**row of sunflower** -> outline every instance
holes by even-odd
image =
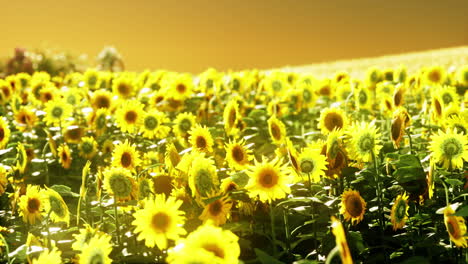
[[[468,216],[466,173],[468,157],[467,127],[468,66],[448,69],[432,65],[410,75],[403,65],[390,70],[369,69],[362,81],[340,71],[330,78],[318,79],[311,75],[278,71],[262,72],[257,70],[225,73],[210,69],[196,76],[166,71],[124,72],[116,73],[92,70],[53,77],[43,72],[19,73],[0,80],[0,157],[0,193],[1,215],[0,244],[1,260],[7,262],[58,263],[62,262],[93,263],[127,262],[132,263],[241,263],[314,263],[333,260],[337,254],[345,264],[355,261],[386,262],[432,259],[439,262],[460,262],[467,257],[467,241],[464,217]]]

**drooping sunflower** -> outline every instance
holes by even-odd
[[[154,109],[144,114],[142,124],[140,128],[140,132],[141,132],[143,136],[150,139],[157,138],[161,139],[166,137],[170,131],[170,127],[166,126],[165,124],[169,123],[169,119],[164,113]]]
[[[92,137],[83,137],[81,142],[79,146],[79,154],[86,159],[90,160],[91,159],[96,155],[98,150],[98,146],[96,140]]]
[[[190,133],[190,138],[189,140],[192,147],[194,151],[209,153],[213,151],[213,147],[214,143],[212,136],[207,127],[204,127],[200,125],[196,125],[190,130],[189,135]]]
[[[33,110],[29,107],[21,107],[18,111],[14,112],[14,116],[16,123],[16,127],[19,131],[23,132],[27,131],[31,131],[34,126],[36,125],[37,117]]]
[[[399,148],[400,143],[405,133],[405,129],[410,125],[411,119],[408,113],[405,108],[400,107],[395,111],[393,115],[393,119],[391,125],[391,134],[390,132],[391,139],[393,143],[396,148]]]
[[[268,119],[268,127],[269,133],[272,139],[273,143],[277,144],[281,144],[285,142],[284,141],[286,137],[286,128],[283,122],[282,122],[274,115]]]
[[[62,144],[58,147],[57,151],[59,159],[59,161],[63,168],[68,169],[71,167],[72,159],[71,151],[68,145],[66,144]]]
[[[301,172],[301,169],[299,165],[298,159],[299,155],[296,149],[293,145],[292,141],[288,138],[286,138],[286,145],[289,162],[291,163],[292,169],[293,170],[295,174],[299,176]]]
[[[398,85],[395,89],[395,90],[393,94],[393,105],[396,107],[402,107],[404,103],[405,94],[406,90],[404,86],[402,85]]]
[[[245,142],[242,138],[240,141],[235,141],[227,143],[225,147],[226,151],[226,160],[230,168],[234,169],[235,170],[241,170],[246,169],[250,164],[251,159],[252,161],[252,152],[250,149],[245,146]]]
[[[23,221],[31,224],[35,224],[36,220],[40,221],[45,214],[46,204],[43,190],[39,188],[39,186],[28,185],[26,189],[26,194],[21,196],[19,203],[19,214],[23,217]]]
[[[431,103],[432,111],[432,119],[436,124],[441,120],[443,119],[444,113],[444,108],[443,101],[439,94],[435,93],[434,92],[431,96],[431,100],[432,104]]]
[[[466,136],[461,133],[460,134],[454,129],[447,129],[446,132],[439,130],[438,133],[432,136],[431,141],[429,148],[437,162],[442,163],[444,168],[448,169],[451,167],[452,169],[463,168],[463,161],[468,161],[468,140]]]
[[[10,130],[7,122],[0,116],[0,148],[3,149],[7,144],[10,138]]]
[[[235,234],[228,230],[224,230],[208,223],[198,227],[197,229],[188,235],[186,239],[179,241],[177,246],[171,249],[168,253],[167,261],[170,263],[192,263],[209,258],[209,263],[237,264],[240,253],[240,247],[238,243],[239,238]],[[196,256],[201,256],[201,259],[193,258]]]
[[[289,185],[292,183],[292,179],[288,171],[284,165],[281,165],[281,160],[277,158],[268,162],[265,157],[262,162],[255,161],[255,166],[250,166],[248,173],[249,177],[249,181],[245,187],[249,192],[249,196],[253,198],[259,197],[262,202],[268,201],[270,202],[274,200],[283,198],[291,192]]]
[[[461,216],[453,216],[454,212],[450,205],[445,208],[444,213],[444,222],[447,229],[447,231],[452,242],[458,247],[466,247],[468,246],[466,234],[467,230],[464,218]]]
[[[62,263],[61,255],[61,251],[59,251],[57,247],[54,246],[51,251],[47,248],[43,251],[42,251],[38,257],[39,258],[35,258],[32,260],[32,264],[39,264],[58,263]]]
[[[112,260],[109,256],[112,250],[111,237],[109,236],[101,236],[95,235],[90,239],[88,243],[83,246],[79,255],[79,264],[91,264],[98,263],[107,264],[111,264]]]
[[[203,155],[196,155],[191,162],[191,167],[189,171],[189,186],[192,192],[192,196],[202,197],[206,197],[215,190],[216,192],[219,185],[219,179],[217,174],[216,167],[213,160],[209,158],[203,157]]]
[[[178,151],[173,142],[170,142],[166,147],[165,160],[165,164],[169,172],[170,172],[175,168],[176,168],[180,161],[181,161],[181,157]]]
[[[95,111],[93,112],[89,115],[88,122],[94,130],[97,136],[99,136],[105,133],[107,128],[107,123],[108,111],[106,108],[102,108]]]
[[[344,111],[338,108],[327,108],[323,110],[322,110],[320,114],[318,125],[318,128],[321,129],[322,134],[326,135],[336,129],[342,129],[342,130],[346,129],[347,125],[347,117]]]
[[[188,135],[190,130],[195,126],[196,122],[196,117],[191,113],[185,112],[177,115],[176,120],[175,118],[174,123],[173,130],[177,137],[185,137]]]
[[[372,155],[377,156],[382,146],[380,142],[381,135],[373,122],[369,123],[364,122],[358,123],[357,122],[350,126],[347,132],[349,136],[349,152],[353,155],[356,160],[363,162],[368,162],[372,160]]]
[[[342,213],[346,221],[351,221],[352,225],[359,223],[363,219],[366,208],[366,203],[358,191],[348,190],[342,194],[340,213]]]
[[[130,171],[124,169],[118,168],[110,168],[103,171],[104,177],[104,187],[107,191],[107,192],[113,196],[117,199],[122,201],[129,200],[136,198],[136,194],[137,188],[135,181],[132,177]]]
[[[224,196],[211,202],[207,204],[205,204],[204,209],[202,213],[198,218],[203,221],[203,223],[210,221],[216,226],[222,225],[227,222],[227,217],[229,216],[232,204],[231,200],[226,196]],[[218,193],[213,196],[219,195]]]
[[[236,124],[239,117],[239,107],[237,101],[238,100],[233,99],[228,102],[224,109],[223,115],[224,125],[225,131],[227,135],[235,135],[237,132]]]
[[[92,96],[90,102],[94,110],[97,110],[102,108],[107,109],[112,109],[114,104],[113,101],[113,94],[110,92],[106,90],[102,89],[95,91]]]
[[[117,125],[121,130],[122,132],[135,133],[137,132],[143,120],[143,114],[144,116],[143,108],[143,104],[136,100],[131,100],[129,101],[125,101],[116,111],[115,116]]]
[[[298,165],[302,174],[301,176],[305,176],[309,177],[314,182],[320,182],[320,177],[325,175],[326,166],[328,163],[325,156],[321,154],[319,150],[311,148],[306,148],[299,154],[298,161]],[[302,177],[301,178],[298,180],[302,180]]]
[[[20,142],[19,142],[16,149],[17,149],[16,162],[15,169],[17,169],[20,173],[24,173],[28,162],[28,159],[24,145]]]
[[[63,126],[63,136],[66,143],[78,144],[82,139],[85,133],[85,131],[84,127],[82,127],[73,123],[69,123],[64,125]]]
[[[112,155],[112,166],[127,169],[131,171],[135,171],[135,168],[140,165],[141,161],[139,153],[136,149],[136,147],[134,144],[132,145],[128,142],[127,138],[123,143],[119,143],[114,149]]]
[[[71,115],[72,111],[72,107],[63,101],[58,99],[56,100],[49,101],[45,104],[45,108],[46,116],[43,118],[47,125],[61,126],[60,125]]]
[[[130,74],[123,74],[117,78],[113,80],[112,84],[112,88],[113,94],[119,96],[119,98],[127,99],[132,97],[134,94],[136,89],[133,76]]]
[[[333,216],[331,217],[332,223],[332,233],[334,234],[335,238],[336,245],[338,246],[340,254],[341,262],[344,264],[351,264],[353,263],[351,254],[348,245],[346,238],[344,229],[341,222]]]
[[[407,219],[408,219],[408,197],[406,193],[402,195],[398,195],[393,204],[391,212],[391,221],[393,226],[393,230],[395,230],[403,228]]]
[[[50,219],[54,222],[65,222],[68,227],[70,218],[68,207],[61,195],[54,190],[46,187],[46,189],[44,192],[44,197],[48,204],[47,207],[48,212],[50,215]]]
[[[169,97],[175,100],[184,100],[189,97],[192,93],[193,87],[194,87],[192,77],[188,74],[177,74],[177,75],[172,77],[172,78],[169,82],[169,86],[168,91]]]
[[[136,227],[134,233],[140,233],[137,238],[140,241],[145,240],[145,246],[152,248],[156,245],[159,249],[163,249],[167,248],[168,240],[178,240],[181,235],[185,235],[186,231],[183,227],[185,220],[184,212],[178,209],[182,205],[182,201],[172,197],[165,198],[165,195],[156,195],[155,199],[147,199],[144,203],[144,208],[136,211],[133,215],[135,219],[131,224]]]

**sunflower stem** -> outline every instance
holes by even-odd
[[[9,254],[10,254],[9,247],[9,246],[6,240],[3,236],[0,236],[0,237],[2,241],[5,246],[6,253],[7,263],[10,263],[11,262]]]
[[[289,226],[288,215],[289,211],[287,207],[285,207],[283,211],[283,217],[285,226],[285,230],[286,244],[287,252],[289,255],[290,249],[290,235]]]
[[[115,222],[116,234],[117,238],[117,242],[120,248],[122,248],[120,236],[120,233],[118,220],[117,203],[117,199],[115,195],[114,197],[114,206]]]
[[[50,241],[50,229],[49,222],[51,211],[49,211],[45,220],[45,223],[47,231],[47,242],[46,244],[49,249],[51,244]]]
[[[276,243],[276,235],[275,230],[274,213],[273,211],[274,209],[271,202],[270,203],[270,211],[271,229],[272,240],[273,250],[273,255],[275,258],[277,254]]]
[[[410,150],[410,154],[413,154],[413,146],[412,142],[411,133],[409,129],[407,130],[405,130],[405,131],[407,135],[409,140]]]
[[[325,264],[329,264],[332,263],[332,259],[339,254],[340,250],[339,252],[339,247],[337,246],[335,246],[329,253],[327,256]]]

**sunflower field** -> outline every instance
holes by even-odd
[[[161,70],[138,72],[89,69],[83,71],[51,72],[36,70],[6,74],[0,81],[0,263],[297,263],[468,263],[466,219],[468,215],[467,191],[468,185],[468,65],[452,67],[427,65],[411,72],[404,66],[385,69],[370,67],[358,77],[344,71],[320,78],[308,73],[251,70],[239,72],[220,72],[211,68],[197,76]]]

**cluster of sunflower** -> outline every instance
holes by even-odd
[[[13,74],[0,81],[0,156],[0,201],[2,209],[0,249],[5,261],[60,262],[92,263],[131,262],[210,263],[237,263],[241,260],[267,263],[280,260],[285,262],[332,259],[338,253],[344,263],[366,259],[390,261],[427,254],[427,242],[431,241],[439,260],[460,260],[462,251],[450,250],[450,246],[467,247],[466,227],[463,216],[467,216],[465,173],[468,156],[468,108],[468,66],[447,69],[439,66],[430,66],[410,75],[404,66],[393,69],[370,68],[363,79],[357,79],[342,71],[329,78],[318,79],[309,74],[278,71],[266,72],[255,70],[225,73],[210,69],[196,76],[168,71],[108,72],[91,69],[62,76],[52,76],[43,72]],[[439,221],[431,222],[436,213],[444,214]],[[431,235],[429,240],[414,238]],[[447,232],[439,230],[445,224]],[[336,244],[329,241],[335,235]]]

